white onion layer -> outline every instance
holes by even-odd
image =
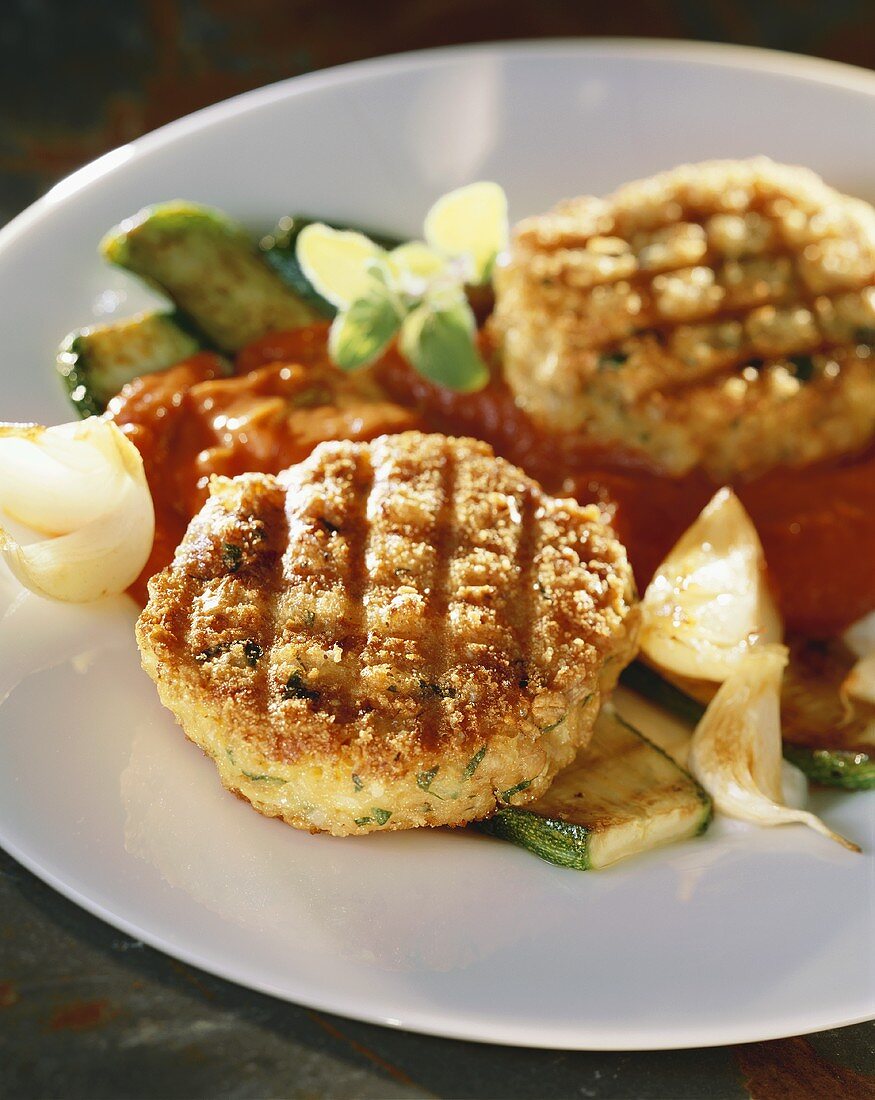
[[[848,699],[875,705],[875,651],[873,651],[855,664],[842,686],[843,695]]]
[[[0,425],[0,513],[43,539],[19,541],[6,527],[0,525],[0,554],[20,583],[39,595],[69,602],[86,602],[122,592],[135,580],[149,557],[154,535],[154,510],[139,451],[111,421],[92,418],[77,423],[48,428],[32,425]]]
[[[842,685],[842,694],[851,707],[854,700],[875,705],[875,612],[872,612],[851,626],[844,634],[844,640],[859,659]]]
[[[785,805],[780,724],[780,695],[783,672],[788,660],[787,649],[779,644],[752,648],[737,664],[735,669],[721,686],[693,734],[688,764],[692,772],[712,798],[716,809],[729,816],[763,826],[772,826],[795,822],[803,823],[853,851],[859,851],[858,846],[831,830],[815,814]]]

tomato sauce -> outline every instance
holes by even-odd
[[[512,395],[498,376],[480,393],[461,395],[430,385],[391,351],[374,370],[342,376],[327,362],[324,325],[294,332],[273,334],[240,351],[234,378],[221,379],[221,362],[203,353],[166,372],[137,379],[111,404],[112,415],[142,452],[156,505],[157,529],[155,548],[135,593],[143,598],[145,579],[169,561],[189,519],[205,498],[209,476],[256,470],[275,472],[302,458],[323,438],[365,439],[411,427],[481,437],[553,492],[600,504],[608,512],[628,552],[642,590],[658,564],[718,488],[702,472],[671,479],[643,466],[640,457],[617,449],[595,448],[569,436],[542,432],[515,404]],[[831,636],[875,607],[875,448],[863,456],[797,470],[779,469],[735,487],[762,537],[774,589],[789,629],[816,636]]]
[[[306,338],[298,344],[299,355],[270,357],[268,345],[262,357],[240,356],[244,372],[223,378],[224,361],[209,353],[200,353],[166,371],[140,377],[128,385],[110,404],[110,414],[142,454],[156,512],[156,533],[151,556],[131,592],[145,603],[147,579],[170,562],[190,520],[206,500],[211,475],[233,476],[246,472],[276,472],[305,458],[320,441],[332,439],[362,440],[424,426],[414,411],[389,400],[369,376],[345,377],[326,361],[323,332],[318,352],[307,353]]]

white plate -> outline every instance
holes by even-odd
[[[759,1040],[850,1023],[875,1015],[871,795],[818,794],[813,806],[835,827],[866,845],[866,856],[853,856],[800,826],[761,831],[721,822],[705,837],[595,875],[558,870],[509,845],[464,833],[390,834],[349,841],[303,835],[257,815],[221,790],[212,764],[183,738],[138,667],[131,608],[123,600],[101,609],[59,608],[28,599],[11,610],[0,641],[0,735],[0,840],[13,855],[58,889],[107,921],[174,955],[256,989],[348,1016],[454,1037],[560,1048],[663,1048]],[[51,367],[58,337],[114,301],[100,294],[109,288],[129,295],[118,306],[125,312],[148,297],[97,261],[94,246],[106,228],[146,203],[181,196],[217,204],[256,226],[298,209],[411,232],[437,194],[471,179],[494,178],[507,186],[514,217],[536,211],[567,194],[600,191],[686,159],[763,153],[812,166],[845,190],[874,197],[870,151],[875,145],[875,79],[852,69],[759,52],[667,44],[559,43],[443,51],[356,65],[272,86],[202,112],[110,154],[66,180],[0,234],[0,288],[2,417],[53,421],[70,418]]]

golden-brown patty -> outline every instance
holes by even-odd
[[[172,564],[150,582],[150,599],[136,629],[145,668],[189,736],[214,758],[225,785],[247,797],[257,809],[301,828],[345,834],[427,825],[459,824],[490,814],[498,803],[535,799],[588,738],[600,704],[632,653],[637,623],[631,572],[623,549],[594,508],[553,497],[479,441],[410,432],[365,443],[324,443],[305,461],[277,476],[257,474],[212,481],[210,499],[192,522]]]
[[[839,194],[810,172],[760,159],[688,165],[624,187],[607,199],[585,197],[564,202],[551,212],[522,222],[515,231],[509,263],[496,272],[496,309],[493,320],[508,381],[523,406],[539,421],[557,430],[580,431],[593,440],[641,452],[656,466],[674,475],[702,465],[716,480],[756,475],[776,465],[797,465],[862,448],[875,436],[875,214],[869,204]]]

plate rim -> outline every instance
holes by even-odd
[[[764,48],[676,39],[625,37],[568,37],[485,42],[410,51],[355,61],[283,79],[233,96],[170,122],[104,154],[70,173],[0,229],[0,259],[8,248],[69,197],[153,151],[182,139],[188,134],[274,102],[359,80],[430,67],[458,58],[496,55],[638,58],[768,73],[851,90],[875,99],[875,72],[843,63]],[[523,1024],[480,1018],[465,1021],[464,1010],[444,1019],[419,1009],[405,1010],[403,1020],[378,1011],[354,1007],[337,996],[304,993],[293,997],[284,989],[246,974],[245,969],[207,958],[153,932],[84,893],[10,839],[0,819],[0,843],[8,854],[52,889],[93,916],[165,954],[241,986],[290,1002],[366,1023],[456,1040],[535,1049],[597,1051],[680,1050],[768,1041],[863,1023],[875,1017],[875,999],[865,1012],[844,1017],[808,1011],[803,1019],[783,1023],[765,1031],[759,1025],[727,1031],[712,1025],[685,1028],[683,1035],[650,1029],[646,1033],[611,1030],[601,1034],[588,1025],[586,1036],[573,1036],[573,1025],[532,1036]]]
[[[442,1022],[435,1022],[435,1016],[417,1009],[404,1011],[404,1018],[352,1007],[338,996],[305,995],[300,998],[291,996],[284,988],[247,976],[244,969],[222,964],[176,944],[128,919],[84,894],[0,835],[0,842],[6,851],[39,879],[88,913],[170,958],[179,960],[236,985],[271,996],[288,1003],[365,1023],[441,1038],[518,1048],[590,1051],[649,1051],[699,1049],[769,1041],[802,1036],[868,1022],[875,1018],[875,999],[866,1011],[837,1018],[828,1014],[816,1019],[807,1013],[804,1021],[777,1026],[764,1032],[761,1027],[739,1028],[729,1031],[712,1026],[685,1029],[681,1040],[674,1031],[620,1032],[612,1030],[600,1033],[587,1026],[588,1039],[573,1036],[571,1020],[567,1029],[553,1028],[552,1035],[539,1034],[535,1043],[525,1023],[499,1023],[481,1018],[472,1019],[468,1026],[457,1026],[446,1016]],[[455,1011],[453,1019],[464,1020],[464,1012]]]
[[[680,39],[607,36],[502,40],[407,51],[349,62],[282,79],[236,95],[194,111],[116,147],[69,173],[0,229],[0,254],[53,208],[83,188],[117,171],[123,166],[194,131],[279,100],[294,97],[352,81],[362,76],[374,77],[435,64],[455,57],[485,55],[492,53],[541,55],[564,54],[637,58],[707,64],[717,68],[752,70],[803,79],[875,97],[875,71],[836,61],[760,47]]]

